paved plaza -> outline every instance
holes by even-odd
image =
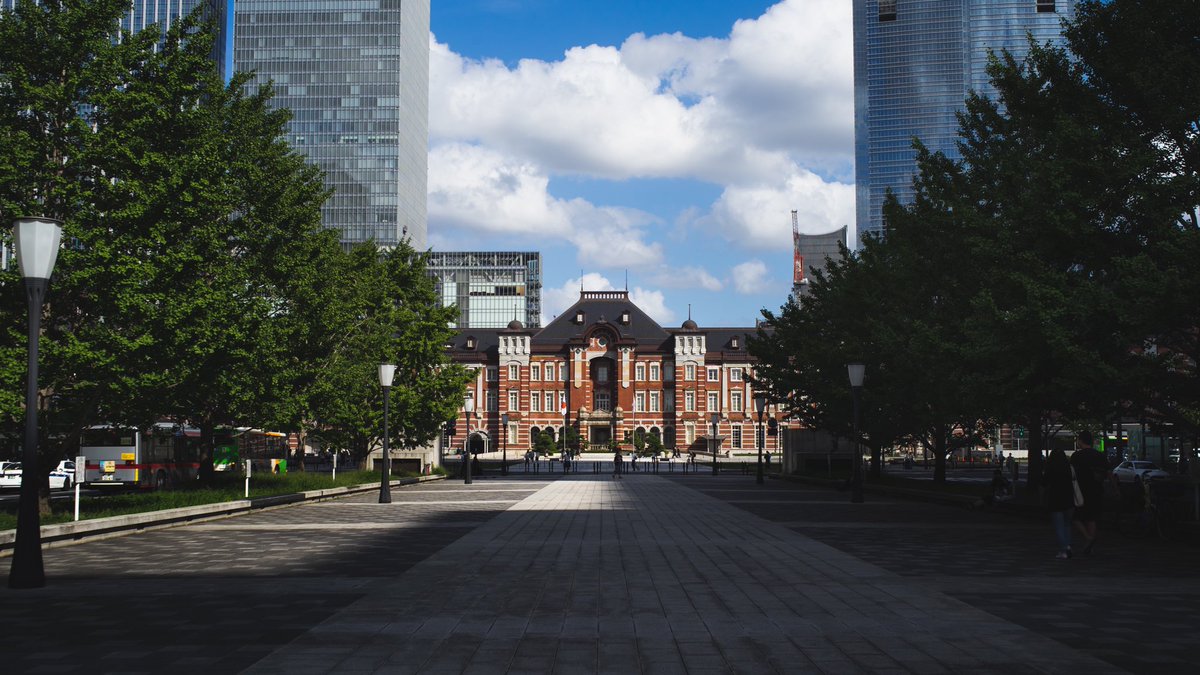
[[[374,493],[46,550],[47,589],[0,592],[0,648],[8,672],[495,673],[1026,673],[1195,672],[1200,615],[1197,549],[1187,545],[1106,538],[1095,556],[1056,562],[1050,524],[1005,515],[873,497],[853,506],[842,492],[772,480],[759,487],[750,475],[632,474],[621,480],[591,473],[442,481],[396,489],[392,504],[378,505]]]

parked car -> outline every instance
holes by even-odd
[[[1137,476],[1144,480],[1152,480],[1169,477],[1168,473],[1160,468],[1152,462],[1141,460],[1123,462],[1113,470],[1113,475],[1119,482],[1126,481],[1132,482]]]
[[[54,489],[68,489],[73,486],[75,466],[74,461],[65,460],[60,462],[56,468],[49,474],[49,488]],[[21,484],[22,466],[20,462],[5,462],[0,465],[0,488],[19,488]]]
[[[21,480],[21,464],[18,462],[0,462],[0,488],[19,488]]]

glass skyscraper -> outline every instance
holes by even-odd
[[[255,72],[250,88],[272,80],[276,91],[274,105],[292,110],[287,140],[326,173],[327,185],[335,191],[323,209],[323,225],[339,231],[344,245],[373,239],[381,246],[393,246],[406,236],[419,251],[426,247],[426,211],[430,0],[237,0],[234,4],[234,65],[237,70]]]
[[[916,171],[912,139],[917,137],[929,148],[959,159],[956,112],[962,110],[969,90],[994,95],[986,74],[988,52],[1006,50],[1021,59],[1028,51],[1027,35],[1040,43],[1062,41],[1061,21],[1074,18],[1074,0],[853,0],[854,37],[856,195],[856,219],[859,238],[884,232],[881,208],[889,187],[903,203],[912,201],[912,179]]]
[[[541,257],[539,252],[431,252],[427,272],[434,281],[443,306],[457,305],[460,318],[452,325],[456,328],[504,328],[515,319],[521,321],[527,329],[540,327]]]

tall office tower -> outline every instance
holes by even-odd
[[[881,210],[886,190],[890,188],[903,203],[912,202],[912,178],[916,171],[912,139],[917,137],[930,149],[958,159],[956,112],[962,110],[969,90],[994,95],[986,74],[988,51],[1006,50],[1022,59],[1028,52],[1027,34],[1037,42],[1062,44],[1061,21],[1074,18],[1076,0],[853,0],[854,33],[856,210],[858,236],[884,233]]]
[[[505,328],[514,320],[521,321],[526,328],[540,328],[541,259],[538,252],[431,252],[427,272],[435,281],[436,289],[443,306],[457,305],[460,317],[453,327],[461,329],[472,328]]]
[[[237,0],[234,6],[234,65],[237,70],[255,72],[250,88],[272,80],[275,85],[274,105],[292,110],[287,140],[326,173],[327,185],[335,191],[323,208],[323,225],[339,231],[344,245],[373,240],[381,246],[393,246],[406,236],[419,251],[426,247],[429,38],[430,0]]]

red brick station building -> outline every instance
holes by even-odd
[[[560,445],[566,424],[576,427],[585,450],[603,450],[611,438],[622,440],[637,433],[658,436],[666,448],[706,454],[716,448],[720,455],[755,452],[758,422],[750,376],[754,362],[747,350],[747,338],[755,333],[755,328],[702,328],[689,318],[680,328],[663,328],[629,300],[627,291],[581,292],[580,300],[542,329],[527,329],[516,319],[505,329],[463,329],[449,347],[452,360],[477,371],[464,399],[471,399],[471,414],[463,406],[444,451],[451,454],[468,444],[473,453],[501,451],[502,415],[508,416],[506,451],[524,454],[539,433],[549,432]],[[765,436],[766,450],[776,451],[786,423],[773,405],[767,407],[762,423],[775,416],[782,434]]]

